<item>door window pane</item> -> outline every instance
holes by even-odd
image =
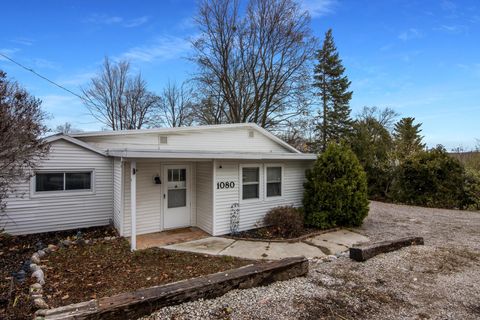
[[[73,173],[66,173],[65,176],[65,186],[66,190],[92,189],[91,188],[91,172],[77,172]]]
[[[36,174],[35,183],[36,185],[35,189],[37,192],[46,191],[56,191],[63,190],[64,186],[64,173],[38,173]]]
[[[282,168],[280,167],[267,167],[267,197],[277,196],[281,196],[281,182],[282,178],[281,176],[282,172]]]
[[[168,208],[172,208],[185,207],[186,205],[186,189],[170,189],[172,190],[168,190]]]

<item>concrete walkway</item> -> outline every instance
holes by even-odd
[[[183,251],[214,255],[222,255],[231,256],[249,259],[262,259],[275,260],[289,257],[302,256],[309,258],[321,258],[330,255],[334,255],[346,251],[350,247],[359,243],[368,242],[368,238],[357,233],[341,229],[343,230],[333,231],[309,238],[302,241],[290,243],[286,242],[255,241],[241,240],[237,240],[220,237],[210,237],[198,240],[190,241],[164,246],[161,248]]]

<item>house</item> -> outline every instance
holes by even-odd
[[[17,196],[8,198],[6,213],[6,231],[12,234],[25,234],[103,225],[112,223],[122,236],[131,237],[132,249],[136,246],[136,235],[189,226],[195,226],[212,235],[228,235],[232,223],[238,223],[238,230],[246,230],[258,226],[266,212],[273,207],[284,205],[301,206],[306,169],[312,166],[317,155],[302,153],[262,128],[254,124],[231,124],[190,127],[77,133],[66,135],[59,134],[46,138],[51,146],[48,158],[42,161],[29,182],[16,186]],[[238,216],[231,215],[237,209]]]

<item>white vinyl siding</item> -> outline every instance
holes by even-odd
[[[211,234],[213,233],[213,162],[197,162],[196,167],[196,225],[201,229]]]
[[[103,150],[110,149],[117,150],[126,148],[130,150],[166,150],[189,151],[219,151],[242,152],[282,153],[291,152],[281,145],[260,132],[255,130],[253,137],[249,137],[249,132],[251,128],[246,127],[244,128],[228,128],[171,133],[166,134],[150,133],[141,133],[133,135],[116,135],[102,136],[80,137],[76,138]],[[165,144],[160,142],[161,136],[166,136],[168,142]]]
[[[120,235],[123,235],[123,207],[122,203],[123,199],[123,190],[122,186],[123,182],[123,173],[122,175],[123,168],[123,164],[119,158],[115,158],[113,165],[113,209],[114,207],[113,219],[115,228],[119,231]]]
[[[240,167],[249,163],[233,161],[218,161],[216,168],[216,182],[225,181],[230,181],[235,183],[235,187],[227,189],[216,189],[215,200],[215,235],[220,235],[230,233],[230,216],[232,203],[240,203],[240,230],[247,230],[252,228],[259,227],[263,224],[263,218],[269,209],[279,206],[288,205],[292,205],[299,208],[302,204],[303,194],[303,184],[305,181],[305,171],[313,165],[313,161],[287,161],[282,164],[282,197],[265,197],[265,183],[260,184],[260,199],[241,200],[241,194],[240,190],[241,186],[240,179],[241,172]],[[260,181],[264,181],[264,166],[270,163],[265,162],[260,165]]]
[[[137,234],[143,234],[162,231],[164,229],[163,224],[163,187],[167,182],[167,177],[163,177],[163,165],[171,162],[162,162],[159,160],[137,160],[136,186],[137,206],[137,213],[136,217],[137,227]],[[123,184],[124,190],[123,209],[124,213],[123,222],[123,236],[130,236],[131,232],[131,207],[130,203],[131,199],[130,186],[131,182],[130,169],[130,161],[124,162],[124,175]],[[188,177],[189,181],[187,181],[189,187],[191,208],[195,208],[196,204],[195,189],[195,163],[190,163],[192,173]],[[195,210],[192,210],[191,219],[191,224],[195,226]],[[163,184],[155,184],[153,178],[158,175]]]
[[[154,177],[158,174],[161,178],[163,183],[165,183],[165,178],[161,176],[161,169],[160,162],[156,161],[137,161],[136,181],[137,213],[136,217],[137,229],[137,234],[142,234],[162,231],[162,218],[161,214],[162,198],[162,184],[154,184]],[[131,228],[130,185],[131,180],[130,171],[130,163],[126,161],[124,168],[124,220],[124,236],[130,236]]]
[[[13,188],[16,192],[7,199],[6,216],[0,222],[1,227],[5,226],[5,231],[12,234],[25,234],[73,229],[94,226],[107,225],[113,217],[113,190],[112,159],[108,158],[79,146],[63,140],[58,140],[51,143],[51,148],[48,157],[40,162],[36,170],[45,172],[54,171],[94,171],[92,184],[93,192],[54,192],[48,192],[34,193],[34,177],[29,181],[16,184]]]

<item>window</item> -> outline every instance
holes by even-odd
[[[187,190],[186,179],[186,171],[185,167],[180,169],[168,169],[168,181],[167,185],[168,189],[168,208],[172,208],[185,207],[187,198],[186,195]]]
[[[35,178],[35,192],[55,191],[76,190],[92,190],[92,181],[91,183],[92,172],[56,172],[54,173],[36,173]]]
[[[242,199],[259,199],[259,167],[243,167],[242,170]]]
[[[280,196],[282,195],[282,167],[267,167],[266,172],[267,170],[267,179],[266,177],[267,183],[267,197],[271,197]]]

